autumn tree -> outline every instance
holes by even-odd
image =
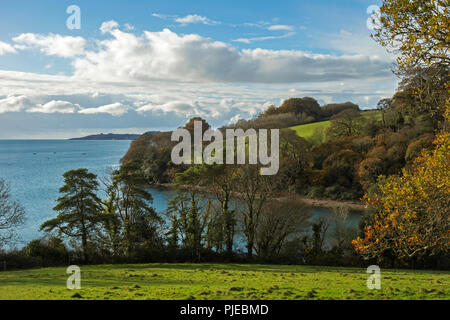
[[[367,198],[367,202],[377,211],[371,222],[364,229],[364,236],[360,237],[353,241],[354,248],[365,258],[376,258],[381,259],[386,252],[391,252],[396,258],[403,259],[417,258],[434,255],[442,252],[448,254],[450,246],[450,133],[448,129],[438,134],[434,142],[435,146],[433,151],[423,151],[422,155],[415,159],[411,169],[403,169],[402,176],[390,176],[379,187],[379,193]],[[450,121],[450,100],[447,101],[446,121]]]
[[[449,53],[450,31],[449,4],[447,0],[417,0],[413,1],[397,0],[384,0],[380,10],[379,23],[376,23],[375,32],[372,37],[382,45],[391,49],[399,53],[395,67],[395,71],[399,74],[404,74],[413,69],[420,67],[439,66],[448,68],[450,61]]]

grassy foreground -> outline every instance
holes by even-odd
[[[365,286],[368,276],[366,269],[300,266],[249,265],[224,264],[142,264],[138,265],[105,265],[81,267],[81,290],[67,290],[66,285],[67,276],[65,268],[47,268],[19,271],[0,272],[0,299],[94,299],[98,300],[153,299],[171,300],[176,299],[238,299],[249,300],[272,299],[293,299],[297,300],[312,299],[450,299],[450,273],[441,271],[381,270],[381,290],[370,290]]]

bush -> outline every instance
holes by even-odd
[[[69,253],[62,240],[56,237],[52,237],[49,239],[37,239],[32,241],[23,249],[26,254],[31,257],[39,259],[41,262],[41,266],[45,267],[52,266],[63,265],[67,263],[69,257]]]

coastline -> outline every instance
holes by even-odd
[[[324,199],[310,198],[295,194],[296,198],[302,201],[309,206],[313,207],[333,209],[340,208],[346,208],[352,211],[362,213],[366,210],[366,206],[364,204],[352,201],[340,200]],[[188,190],[193,188],[198,191],[207,193],[207,187],[202,187],[200,186],[194,187],[186,185],[176,185],[172,183],[168,183],[156,184],[157,183],[149,185],[149,187],[161,189],[173,190],[177,189]],[[279,194],[276,199],[282,199],[288,196],[292,196],[294,194]]]

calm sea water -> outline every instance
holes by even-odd
[[[85,141],[63,140],[0,140],[0,177],[6,180],[10,185],[13,198],[22,204],[26,211],[27,219],[25,224],[20,230],[20,239],[16,246],[21,247],[31,240],[40,237],[39,227],[43,222],[56,216],[56,214],[52,209],[56,204],[56,200],[59,196],[58,190],[63,184],[63,174],[70,169],[86,168],[99,176],[104,176],[110,167],[117,168],[120,160],[126,153],[131,141]],[[154,200],[153,206],[160,212],[166,210],[168,200],[174,193],[170,191],[151,189]],[[329,215],[331,210],[323,208],[312,208],[313,219]],[[358,221],[358,213],[350,214],[349,224],[356,225]]]

